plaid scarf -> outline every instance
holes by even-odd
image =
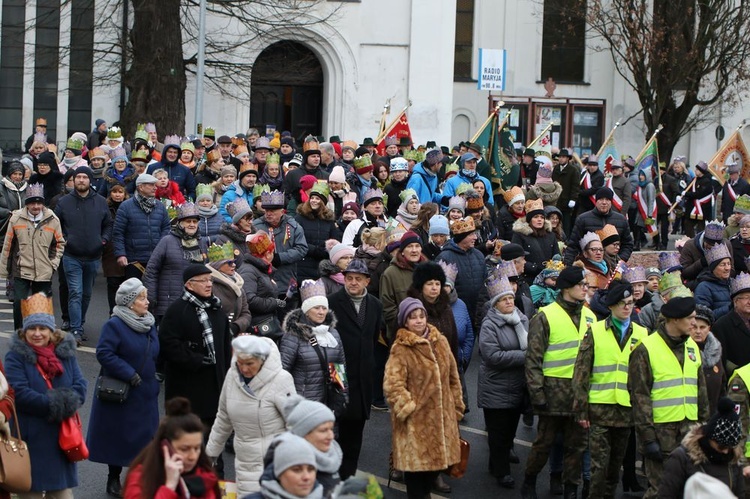
[[[207,356],[211,364],[216,364],[216,356],[211,322],[206,311],[209,308],[214,308],[218,303],[220,307],[220,300],[214,296],[205,301],[200,299],[186,290],[183,294],[182,299],[195,307],[197,316],[203,330],[202,334],[204,345],[208,351]]]
[[[136,192],[134,197],[136,202],[139,206],[146,214],[150,214],[154,210],[156,201],[154,197],[147,198],[141,195],[140,193]]]

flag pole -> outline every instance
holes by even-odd
[[[484,129],[498,113],[502,103],[504,102],[500,101],[499,100],[493,111],[489,115],[485,122],[481,125],[476,133],[472,137],[469,142],[474,142],[481,134]]]
[[[663,129],[663,125],[660,124],[651,137],[646,143],[642,150],[640,152],[636,157],[636,164],[640,160],[645,153],[652,141],[654,141],[659,132]],[[658,167],[658,162],[659,158],[656,158],[657,162],[657,169]]]
[[[394,119],[385,130],[380,133],[375,141],[376,144],[380,142],[387,134],[389,132],[394,128],[400,118],[402,114],[404,114],[411,105],[411,100],[403,109],[398,113]]]
[[[390,109],[390,98],[385,101],[385,102],[381,116],[380,122],[379,125],[379,134],[383,132],[385,126],[385,122],[386,116]]]
[[[526,148],[530,148],[538,142],[542,137],[544,135],[552,128],[553,124],[549,123],[535,139],[530,143],[526,146]]]
[[[618,120],[615,124],[607,136],[605,140],[596,155],[598,157],[600,157],[606,146],[609,142],[613,136],[616,129],[620,124]],[[615,158],[618,159],[619,161],[619,158]]]

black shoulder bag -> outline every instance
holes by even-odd
[[[322,352],[315,336],[309,338],[309,342],[315,351],[319,359],[323,373],[325,384],[325,405],[332,410],[337,419],[345,413],[348,405],[348,394],[340,385],[332,380],[326,354]]]
[[[105,402],[118,403],[122,404],[127,400],[131,386],[129,381],[123,381],[113,377],[107,376],[103,374],[103,369],[101,369],[95,385],[95,393],[98,400]],[[140,375],[139,371],[142,371],[148,358],[148,354],[150,350],[151,340],[151,336],[149,331],[147,346],[143,361],[140,367],[136,372]]]

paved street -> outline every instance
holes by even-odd
[[[461,424],[461,435],[471,443],[470,461],[467,475],[461,480],[445,479],[453,486],[453,491],[449,496],[455,498],[517,497],[518,492],[500,488],[487,471],[488,453],[483,418],[480,410],[476,408],[476,377],[479,362],[475,352],[467,377],[471,411]],[[89,393],[81,414],[86,430],[90,411],[93,387],[99,368],[94,354],[99,330],[107,318],[106,289],[105,279],[99,275],[95,284],[94,296],[88,315],[85,329],[89,339],[85,347],[79,349],[79,362],[84,375],[89,382]],[[390,449],[390,414],[373,412],[372,418],[366,426],[364,444],[359,470],[373,474],[385,485],[388,475],[388,460]],[[80,485],[75,491],[75,497],[85,499],[104,498],[107,470],[106,465],[88,462],[79,464]],[[8,339],[12,332],[12,305],[5,299],[4,290],[0,290],[0,352],[4,358],[8,348]],[[524,464],[535,430],[527,428],[521,423],[517,435],[516,451]],[[404,484],[392,482],[390,490],[384,487],[385,498],[406,498]],[[539,478],[538,490],[541,498],[554,497],[548,494],[548,476],[544,472]],[[523,479],[523,464],[513,465],[513,475],[517,482],[517,489]],[[232,456],[225,455],[227,466],[227,479],[234,477]],[[56,301],[55,307],[60,325],[59,308]],[[160,401],[163,411],[163,397]],[[53,290],[58,290],[55,282]]]

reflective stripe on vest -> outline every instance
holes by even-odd
[[[543,358],[543,374],[547,377],[563,378],[572,379],[575,361],[577,356],[580,341],[590,325],[596,321],[594,314],[586,307],[582,307],[579,328],[577,329],[567,313],[558,303],[554,302],[540,309],[540,311],[544,312],[550,328],[549,344]]]
[[[627,343],[621,348],[613,332],[605,327],[605,321],[598,321],[591,327],[594,341],[594,363],[590,378],[589,403],[596,404],[618,404],[627,407],[631,406],[629,393],[627,388],[628,372],[628,365],[630,354],[637,344],[649,335],[647,330],[638,324],[632,323],[632,333]]]
[[[746,389],[750,391],[750,363],[744,366],[735,370],[732,376],[729,381],[728,386],[731,387],[733,378],[737,375],[744,382]],[[750,438],[748,438],[745,444],[745,456],[750,458]],[[750,433],[750,428],[745,430]]]
[[[651,394],[653,417],[655,423],[679,422],[684,420],[697,421],[698,417],[698,371],[701,365],[701,358],[699,349],[696,343],[689,337],[684,344],[684,365],[680,366],[677,358],[658,332],[654,333],[641,341],[648,352],[653,379]]]

